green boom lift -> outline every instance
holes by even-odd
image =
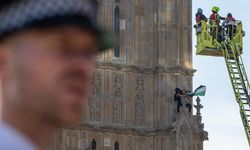
[[[244,66],[241,55],[243,52],[243,40],[244,32],[242,26],[242,21],[232,21],[230,25],[223,25],[220,34],[218,31],[218,26],[214,23],[202,21],[199,24],[195,25],[197,38],[197,43],[196,47],[197,49],[196,54],[199,55],[211,56],[220,57],[224,57],[227,68],[233,89],[235,97],[240,109],[240,114],[249,146],[250,146],[250,96],[249,98],[250,91],[250,87],[246,72]]]

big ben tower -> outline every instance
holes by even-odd
[[[105,28],[115,33],[115,47],[101,55],[97,59],[97,67],[92,80],[88,103],[82,116],[81,122],[76,127],[66,127],[58,130],[54,143],[50,148],[54,150],[81,150],[85,149],[92,150],[203,150],[203,141],[207,139],[207,134],[202,123],[200,114],[193,115],[195,110],[189,113],[186,107],[182,107],[179,113],[176,110],[176,103],[173,99],[176,87],[192,90],[192,81],[194,70],[192,67],[192,0],[99,0],[98,22]]]

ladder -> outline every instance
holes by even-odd
[[[233,89],[237,103],[239,104],[241,118],[242,120],[245,132],[249,144],[250,146],[250,96],[249,98],[250,91],[250,87],[249,83],[242,59],[240,53],[240,51],[238,47],[234,42],[235,41],[231,40],[230,41],[222,43],[222,50],[223,54],[226,64],[229,75]]]

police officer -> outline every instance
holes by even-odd
[[[88,95],[89,83],[93,73],[96,55],[113,45],[113,41],[107,32],[98,27],[96,23],[96,11],[97,9],[92,0],[0,0],[0,72],[2,84],[2,120],[0,124],[0,150],[46,150],[53,137],[55,130],[63,125],[73,125],[79,122],[80,117]]]

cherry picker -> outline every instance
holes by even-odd
[[[197,47],[196,54],[201,55],[217,57],[224,57],[225,62],[231,82],[236,100],[239,106],[240,114],[249,146],[250,144],[250,96],[249,98],[250,90],[250,86],[244,66],[243,61],[241,56],[243,53],[243,38],[245,34],[243,30],[241,21],[235,21],[224,25],[220,27],[220,32],[218,27],[215,23],[211,23],[211,19],[208,24],[208,22],[202,20],[199,24],[195,25],[196,31],[197,40],[196,49]]]

